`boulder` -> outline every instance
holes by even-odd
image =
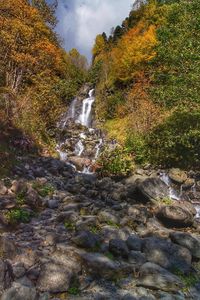
[[[122,275],[127,275],[133,272],[133,267],[129,264],[122,262],[114,261],[110,259],[102,254],[98,253],[86,253],[81,255],[81,256],[83,263],[86,267],[87,272],[88,272],[96,276],[105,278],[106,279],[112,279]]]
[[[6,187],[2,181],[0,181],[0,195],[5,195],[8,191],[7,187]]]
[[[143,243],[142,252],[145,254],[147,261],[158,264],[158,265],[169,270],[177,269],[185,273],[189,272],[191,270],[191,266],[192,256],[189,250],[186,248],[173,243],[163,239],[159,238],[149,237],[151,238],[145,238],[143,239]]]
[[[170,205],[172,206],[164,206],[160,208],[157,214],[158,219],[166,226],[169,227],[175,227],[179,228],[185,227],[192,226],[192,225],[194,221],[193,215],[187,210],[182,208],[183,207],[176,206]]]
[[[172,181],[173,182],[176,184],[182,184],[187,180],[187,176],[186,172],[183,171],[177,168],[172,168],[169,172],[168,177],[169,175],[169,177]]]
[[[136,267],[139,267],[145,263],[146,262],[146,258],[144,254],[142,252],[138,251],[130,251],[130,253],[128,259],[129,263],[133,264],[135,268]]]
[[[84,167],[84,166],[88,166],[92,164],[91,163],[90,159],[85,158],[77,156],[73,156],[69,157],[70,164],[71,163],[76,166],[77,170],[82,171]]]
[[[109,246],[109,251],[113,254],[117,256],[121,256],[122,257],[127,258],[129,253],[129,249],[128,248],[125,241],[118,239],[112,239],[111,241],[110,239]]]
[[[136,235],[132,235],[130,236],[129,236],[126,242],[129,249],[132,250],[137,251],[141,251],[142,243],[142,239],[141,239]]]
[[[118,224],[119,222],[119,220],[112,212],[108,211],[102,211],[98,214],[98,218],[99,222],[103,223],[106,222],[104,223],[109,223]]]
[[[173,242],[178,244],[190,250],[191,253],[194,258],[200,259],[200,238],[199,238],[188,233],[178,232],[172,232],[170,235],[170,237]]]
[[[32,287],[28,287],[16,282],[14,282],[11,288],[4,292],[1,298],[1,300],[37,300],[37,298],[38,300],[37,293],[36,289]]]
[[[160,178],[152,177],[153,178],[149,178],[142,180],[136,180],[135,184],[135,188],[131,196],[130,191],[129,193],[129,198],[132,197],[138,201],[145,203],[150,202],[148,201],[155,202],[161,200],[168,197],[169,195],[169,191],[168,187]]]
[[[1,258],[0,261],[0,292],[4,290],[4,289],[8,289],[10,287],[13,280],[13,276],[12,269],[11,265],[6,261],[3,261]]]
[[[76,245],[80,247],[87,248],[91,249],[99,246],[100,240],[98,236],[99,235],[94,234],[89,231],[81,231],[79,234],[71,239]]]
[[[160,290],[173,292],[177,292],[177,290],[182,289],[184,286],[182,282],[178,277],[161,267],[156,264],[147,262],[140,268],[140,276],[137,284],[138,286],[142,286],[148,288],[156,289]]]

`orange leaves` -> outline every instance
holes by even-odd
[[[141,65],[151,60],[155,55],[154,47],[155,47],[157,43],[156,36],[156,29],[154,25],[151,25],[146,28],[145,24],[142,21],[137,24],[137,26],[127,32],[119,42],[117,46],[112,50],[111,56],[112,58],[113,72],[118,79],[124,81],[132,79],[137,72],[141,67]]]

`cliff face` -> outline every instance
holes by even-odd
[[[187,167],[198,167],[199,163],[200,128],[199,121],[200,108],[199,71],[199,54],[200,44],[198,19],[200,15],[200,6],[199,1],[150,1],[139,3],[131,12],[129,17],[123,22],[121,26],[117,26],[112,35],[108,37],[104,34],[97,36],[93,51],[93,65],[91,71],[92,76],[96,81],[96,110],[99,120],[110,136],[118,139],[123,145],[134,153],[138,162],[148,161],[167,166],[177,165]]]

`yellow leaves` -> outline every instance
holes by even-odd
[[[157,43],[156,34],[156,29],[154,25],[151,25],[146,28],[146,24],[139,22],[134,28],[128,31],[119,42],[117,46],[113,49],[111,55],[112,59],[112,63],[115,76],[122,81],[132,79],[136,73],[143,63],[150,61],[155,55],[154,47],[155,47]]]

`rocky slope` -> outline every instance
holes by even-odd
[[[76,173],[73,168],[58,160],[47,157],[42,157],[32,160],[23,158],[20,166],[16,167],[12,176],[1,181],[0,188],[0,210],[1,235],[0,251],[1,255],[0,264],[0,291],[2,300],[22,299],[26,300],[69,299],[114,299],[118,300],[139,299],[200,299],[200,267],[199,263],[200,255],[200,224],[195,216],[197,212],[190,201],[174,201],[169,198],[170,191],[168,186],[161,179],[157,171],[149,169],[136,171],[131,177],[116,181],[110,178],[97,178],[96,174],[91,175]],[[196,202],[200,200],[199,175],[191,172],[187,174],[176,170],[171,170],[170,177],[179,190],[181,181],[184,197]],[[196,181],[196,190],[191,188]]]

